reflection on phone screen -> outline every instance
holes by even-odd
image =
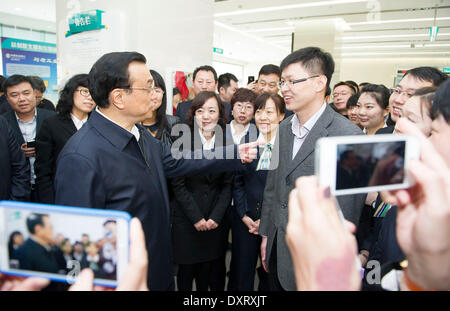
[[[336,190],[340,190],[387,185],[400,184],[404,183],[405,174],[404,170],[405,156],[405,141],[396,141],[394,142],[364,143],[358,144],[342,144],[338,145],[337,156]]]
[[[117,280],[117,264],[118,260],[117,243],[117,224],[116,220],[105,217],[94,216],[70,215],[54,212],[45,214],[34,211],[9,208],[4,213],[8,243],[8,259],[9,269],[48,273],[66,276],[68,283],[84,268],[89,268],[93,270],[96,279],[109,280],[113,281]]]

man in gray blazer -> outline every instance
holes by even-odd
[[[299,176],[314,175],[314,151],[316,142],[320,137],[354,135],[362,134],[361,130],[349,120],[334,111],[325,101],[325,94],[334,70],[334,62],[331,55],[315,47],[308,47],[296,51],[285,58],[281,64],[282,77],[279,85],[285,100],[286,108],[294,112],[292,116],[284,120],[279,127],[279,135],[275,143],[274,149],[279,148],[279,166],[269,171],[264,194],[264,198],[259,232],[263,237],[261,248],[262,259],[264,268],[269,271],[270,290],[297,290],[291,257],[285,239],[286,227],[288,220],[288,201],[290,192],[295,186],[295,181]],[[337,198],[345,218],[357,226],[366,195],[350,195]],[[323,269],[334,267],[330,266]]]

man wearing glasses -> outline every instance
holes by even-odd
[[[413,96],[415,91],[421,88],[428,87],[437,87],[449,77],[437,69],[432,67],[418,67],[407,71],[397,86],[391,90],[391,94],[389,102],[390,108],[390,112],[387,124],[390,126],[378,130],[376,134],[390,134],[394,132],[395,124],[402,114],[402,108],[407,100]]]
[[[281,64],[281,79],[279,86],[286,103],[286,108],[294,112],[292,116],[283,121],[279,128],[279,136],[275,142],[279,146],[280,160],[277,168],[269,171],[266,184],[259,232],[263,237],[261,248],[262,259],[265,270],[269,272],[269,285],[271,290],[296,290],[296,286],[291,257],[285,239],[286,226],[288,219],[288,205],[289,193],[295,186],[297,177],[314,174],[314,150],[317,141],[320,137],[363,134],[361,130],[349,120],[336,112],[325,102],[325,97],[334,69],[334,62],[331,55],[315,47],[308,47],[296,51],[285,58]],[[351,195],[338,198],[344,217],[357,225],[364,202],[364,195]]]
[[[148,286],[150,290],[170,290],[174,288],[173,258],[171,240],[169,197],[166,178],[242,169],[242,162],[252,160],[257,152],[256,143],[238,146],[240,159],[222,160],[187,160],[182,158],[177,160],[173,157],[169,146],[156,139],[139,124],[144,119],[152,104],[151,99],[154,89],[154,82],[146,65],[146,58],[141,54],[134,52],[117,52],[104,55],[94,64],[89,74],[89,87],[90,93],[97,106],[90,116],[87,122],[67,143],[59,155],[55,179],[56,204],[84,207],[127,211],[134,217],[138,217],[142,223],[148,252]],[[197,155],[188,154],[191,159],[203,154],[201,150]]]

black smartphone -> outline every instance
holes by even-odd
[[[36,142],[35,141],[31,141],[26,143],[27,144],[27,148],[35,148],[36,144]]]
[[[255,77],[253,76],[248,76],[248,83],[246,84],[249,84],[255,81]]]

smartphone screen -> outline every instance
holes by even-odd
[[[0,205],[0,246],[0,270],[7,274],[26,276],[39,276],[58,281],[73,283],[82,269],[89,268],[93,270],[95,279],[94,284],[115,287],[128,262],[128,227],[130,216],[123,212],[97,210],[84,208],[56,207],[45,205],[2,201]]]
[[[405,183],[405,153],[406,141],[391,141],[389,142],[376,142],[352,144],[337,144],[337,151],[336,176],[336,190],[342,190],[400,184]]]

